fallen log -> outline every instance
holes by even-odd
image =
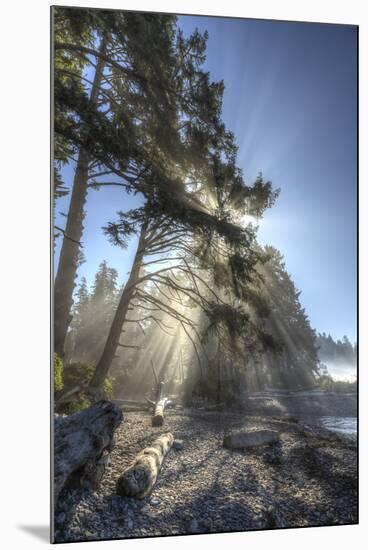
[[[171,403],[170,398],[163,398],[162,396],[164,388],[164,382],[162,379],[157,385],[156,392],[156,396],[155,401],[146,400],[152,404],[153,409],[152,426],[157,427],[162,426],[164,422],[164,413],[165,407]]]
[[[163,425],[164,421],[164,411],[166,406],[172,402],[167,398],[163,398],[158,401],[155,406],[153,415],[152,420],[152,426],[154,427],[158,427]]]
[[[152,447],[147,447],[140,452],[129,466],[121,475],[117,482],[116,491],[121,496],[126,496],[141,499],[148,495],[151,491],[155,484],[164,459],[166,455],[172,447],[174,440],[172,433],[165,433],[153,442]]]
[[[56,416],[54,424],[54,499],[55,505],[62,488],[70,484],[86,487],[93,487],[97,486],[104,472],[107,454],[112,449],[114,433],[123,418],[121,410],[114,404],[108,401],[102,401],[92,406],[69,416]]]

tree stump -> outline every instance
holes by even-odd
[[[118,480],[116,489],[118,494],[122,496],[134,497],[141,499],[148,495],[151,491],[156,482],[159,473],[164,459],[166,455],[172,447],[174,439],[172,433],[166,433],[155,440],[151,447],[146,448],[141,451],[132,462],[128,468],[123,472]]]
[[[77,413],[64,417],[55,417],[54,430],[54,499],[55,505],[62,489],[69,482],[85,487],[97,486],[103,474],[107,460],[107,453],[112,449],[114,433],[123,418],[121,410],[115,405],[108,401],[102,401]]]

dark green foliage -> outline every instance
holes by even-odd
[[[273,206],[276,199],[279,194],[279,190],[273,190],[271,181],[264,182],[262,174],[260,173],[252,187],[251,187],[247,198],[248,200],[248,213],[258,218],[262,216],[265,210]]]
[[[68,162],[72,155],[76,153],[77,146],[72,133],[77,131],[78,123],[75,117],[75,111],[65,98],[69,95],[74,96],[78,95],[86,97],[86,91],[81,78],[83,70],[87,63],[87,59],[76,55],[69,51],[55,48],[54,55],[54,123],[55,127],[54,140],[54,157],[57,168]],[[92,37],[91,17],[87,10],[72,9],[53,7],[53,28],[54,40],[82,45],[91,41]]]
[[[156,216],[167,215],[211,239],[214,231],[234,246],[247,246],[250,240],[247,230],[236,225],[224,210],[225,195],[237,196],[237,200],[226,207],[254,209],[251,203],[256,203],[259,215],[272,203],[276,195],[269,183],[249,188],[242,183],[241,173],[235,166],[236,148],[233,135],[227,132],[221,119],[223,83],[213,83],[201,68],[205,58],[206,32],[203,36],[197,31],[187,38],[176,27],[176,18],[170,15],[121,13],[88,10],[76,12],[63,8],[55,10],[55,131],[57,140],[65,142],[65,147],[56,147],[55,159],[63,163],[82,146],[97,163],[96,179],[100,170],[108,170],[122,178],[127,190],[143,193],[147,201],[147,208]],[[90,103],[88,95],[88,86],[81,73],[87,59],[87,50],[98,56],[98,43],[107,32],[109,38],[105,64],[113,77],[99,89],[100,103]],[[220,211],[217,213],[205,208],[187,194],[188,175],[192,184],[213,188],[215,179]],[[100,179],[91,182],[92,187],[98,188]],[[239,191],[233,194],[234,184]]]
[[[71,388],[83,382],[89,382],[93,375],[94,371],[94,367],[91,365],[80,363],[69,363],[71,364],[66,364],[63,373],[63,386]],[[88,407],[92,404],[89,398],[85,394],[81,394],[78,399],[60,406],[60,411],[66,414],[73,414],[73,413]],[[110,376],[104,381],[103,389],[106,399],[112,398],[113,380]]]
[[[214,331],[216,327],[220,324],[225,326],[231,339],[242,336],[249,322],[249,315],[244,312],[241,307],[235,308],[227,304],[221,304],[211,303],[206,311],[206,314],[209,320],[208,326],[206,330],[205,335],[209,334]]]
[[[63,247],[56,280],[57,313],[57,349],[63,354],[77,266],[75,246],[65,242],[69,234],[79,242],[83,232],[84,203],[88,188],[98,189],[105,185],[119,185],[127,191],[142,194],[146,200],[145,215],[150,220],[165,217],[189,232],[206,247],[219,240],[218,246],[230,247],[229,253],[242,261],[244,271],[252,272],[256,259],[245,252],[254,240],[254,230],[240,226],[234,212],[240,213],[247,210],[255,191],[258,211],[262,211],[260,204],[272,203],[272,188],[253,191],[243,183],[241,172],[236,166],[236,147],[233,134],[227,131],[221,117],[223,82],[214,83],[203,69],[207,36],[196,31],[186,39],[178,29],[176,17],[167,15],[54,8],[54,42],[55,63],[54,86],[55,108],[55,161],[57,170],[79,153],[92,168],[88,175],[83,170],[70,205],[73,216],[68,218],[68,235],[64,235]],[[120,219],[119,225],[108,224],[109,235],[122,247],[133,230],[126,220]],[[233,184],[242,191],[247,200],[237,197],[236,205],[228,201]],[[210,194],[216,199],[217,205],[207,200]],[[54,178],[60,192],[59,178]],[[100,178],[109,174],[108,182]],[[211,263],[217,254],[213,250]],[[234,263],[239,271],[239,261]]]
[[[68,194],[69,191],[67,187],[63,181],[61,177],[60,170],[55,165],[54,170],[54,179],[53,177],[54,183],[54,201],[57,199],[62,197]]]
[[[70,363],[65,366],[63,374],[63,380],[64,386],[71,387],[76,385],[81,382],[88,382],[92,376],[95,368],[91,365],[80,363]],[[111,397],[111,387],[112,381],[110,379],[104,388],[106,392],[107,397]]]

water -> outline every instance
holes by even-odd
[[[356,436],[357,432],[357,417],[346,417],[326,416],[320,417],[321,425],[325,428],[338,433],[343,433],[343,434]]]

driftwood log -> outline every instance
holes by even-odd
[[[163,425],[164,421],[164,410],[167,405],[171,404],[171,400],[168,398],[163,398],[164,383],[161,379],[161,381],[157,383],[155,401],[147,400],[151,405],[153,409],[152,424],[153,427],[158,427]]]
[[[124,496],[133,497],[141,499],[148,495],[151,491],[155,484],[164,459],[167,454],[173,445],[174,439],[172,433],[165,433],[153,442],[152,447],[147,447],[140,452],[129,466],[121,475],[117,482],[116,490],[119,495]]]
[[[154,411],[152,419],[152,426],[154,427],[158,427],[163,425],[164,421],[164,413],[165,407],[171,402],[168,398],[165,398],[161,399],[155,404]]]
[[[120,408],[108,401],[102,401],[77,413],[64,417],[56,415],[54,426],[54,502],[56,503],[60,492],[68,483],[86,487],[97,486],[104,472],[108,453],[112,449],[114,433],[121,422],[123,417]]]

